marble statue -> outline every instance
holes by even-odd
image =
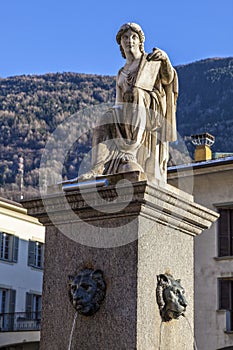
[[[156,48],[148,55],[144,50],[144,32],[137,23],[128,23],[121,26],[116,36],[116,40],[120,47],[121,52],[126,61],[124,66],[119,71],[116,78],[116,104],[106,112],[100,119],[93,133],[92,154],[92,168],[90,172],[82,175],[80,179],[93,178],[97,176],[138,170],[146,174],[147,178],[152,180],[157,178],[166,182],[166,173],[168,157],[168,142],[176,141],[176,103],[178,92],[178,81],[176,71],[172,66],[167,55],[163,50]]]

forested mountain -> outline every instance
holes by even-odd
[[[178,127],[179,133],[183,136],[192,133],[198,133],[204,131],[208,131],[216,137],[216,141],[213,150],[223,152],[233,152],[233,140],[231,136],[233,131],[233,57],[222,59],[212,59],[204,60],[187,65],[177,67],[180,84],[180,93],[178,101]]]
[[[115,96],[115,77],[70,73],[51,73],[43,75],[18,76],[0,79],[0,182],[2,195],[13,197],[12,192],[18,192],[19,181],[18,170],[20,154],[24,159],[24,181],[26,189],[31,193],[38,187],[38,169],[40,165],[40,159],[48,138],[60,123],[73,114],[88,107],[105,103],[113,104]],[[233,152],[233,66],[233,57],[217,59],[208,59],[176,67],[178,73],[180,89],[177,111],[177,121],[179,133],[182,137],[201,132],[207,131],[215,136],[216,141],[212,151],[227,152]],[[68,177],[76,176],[78,167],[84,153],[90,149],[90,134],[87,134],[78,144],[77,152],[72,154],[68,167],[63,174]],[[80,121],[79,127],[81,131],[92,127],[92,117],[89,115]],[[188,145],[189,150],[193,149]]]

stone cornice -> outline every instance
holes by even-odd
[[[28,214],[38,218],[41,223],[48,225],[55,223],[63,224],[82,220],[86,222],[91,222],[98,226],[98,223],[108,222],[113,219],[128,220],[138,217],[141,215],[149,219],[177,229],[185,233],[193,235],[200,234],[204,229],[208,229],[214,221],[216,221],[219,215],[215,212],[208,209],[193,202],[193,197],[185,193],[170,185],[162,186],[148,183],[146,180],[135,180],[135,176],[132,177],[132,182],[130,182],[130,177],[115,175],[111,175],[108,187],[95,188],[95,186],[80,190],[76,189],[65,192],[61,190],[61,186],[54,186],[54,194],[51,188],[50,193],[43,198],[37,198],[21,202],[23,206],[28,209]],[[125,182],[119,183],[119,180],[126,180]]]

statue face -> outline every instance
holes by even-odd
[[[140,44],[140,39],[138,34],[134,31],[130,29],[129,29],[121,35],[121,45],[123,49],[126,54],[131,52],[133,53],[140,52],[140,48],[139,50]]]

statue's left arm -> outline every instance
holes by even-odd
[[[162,127],[161,136],[161,140],[173,142],[177,139],[176,122],[176,101],[178,94],[178,81],[176,72],[174,68],[173,68],[167,55],[164,51],[157,48],[155,48],[152,53],[150,53],[147,57],[148,60],[159,61],[161,62],[160,73],[161,82],[163,86],[165,91],[166,101],[166,111],[164,116],[166,121]]]

